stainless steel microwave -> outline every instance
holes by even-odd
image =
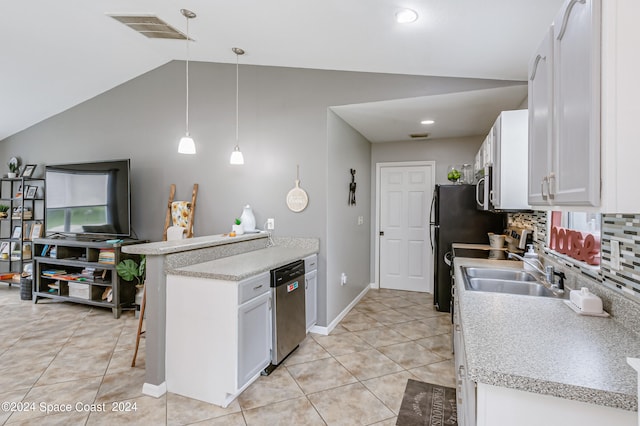
[[[492,166],[486,166],[476,173],[477,182],[476,185],[476,198],[477,208],[481,210],[485,210],[489,211],[494,209],[491,201],[492,183]]]

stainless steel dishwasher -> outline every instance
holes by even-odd
[[[304,279],[305,271],[303,260],[299,260],[271,271],[272,311],[272,335],[271,370],[280,363],[306,338],[305,289],[305,283]]]

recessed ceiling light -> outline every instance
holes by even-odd
[[[436,122],[433,120],[424,120],[420,122],[422,123],[420,124],[427,125],[433,124]]]
[[[397,22],[402,24],[415,22],[418,18],[418,14],[414,10],[408,9],[402,9],[396,13],[396,20]]]

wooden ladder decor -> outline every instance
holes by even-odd
[[[193,226],[196,204],[197,195],[198,189],[198,184],[194,184],[192,192],[192,197],[190,205],[189,210],[187,221],[186,232],[186,238],[190,238],[193,237]],[[167,229],[173,225],[172,216],[172,211],[171,211],[175,196],[176,188],[175,184],[171,184],[165,220],[165,223],[163,237],[163,241],[167,241]]]
[[[139,347],[140,339],[145,332],[142,328],[145,313],[146,297],[146,284],[143,289],[143,295],[140,312],[134,353],[131,365],[131,367],[135,367],[135,364]],[[193,237],[193,225],[198,188],[198,184],[194,184],[192,192],[192,198],[189,207],[186,230],[186,238],[190,238]],[[163,241],[167,241],[167,229],[173,224],[172,215],[172,205],[174,201],[176,190],[175,184],[171,184],[167,208],[163,237]]]

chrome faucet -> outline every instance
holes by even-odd
[[[508,252],[508,259],[515,258],[531,266],[532,268],[545,277],[545,279],[550,285],[558,288],[558,290],[564,290],[564,280],[566,277],[563,272],[556,272],[551,264],[545,267],[538,259],[527,259],[521,256],[511,252]],[[559,276],[559,281],[556,285],[554,282],[554,275]]]

